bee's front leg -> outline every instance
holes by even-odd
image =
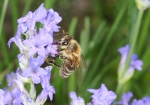
[[[67,59],[67,57],[63,56],[60,54],[61,55],[58,54],[54,56],[57,57],[61,59]]]
[[[61,67],[54,59],[48,58],[44,61],[46,61],[46,63],[55,65],[56,67],[60,68]]]

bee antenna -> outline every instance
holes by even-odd
[[[69,34],[63,30],[62,31],[64,36],[67,35]]]
[[[66,35],[64,30],[62,30],[63,36],[65,36]]]

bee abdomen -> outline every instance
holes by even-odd
[[[63,67],[61,67],[60,72],[60,76],[63,78],[67,78],[68,77],[72,74],[74,70],[70,70],[67,68],[63,69]]]

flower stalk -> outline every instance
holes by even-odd
[[[144,11],[145,10],[139,10],[138,15],[136,22],[135,27],[133,34],[134,35],[130,38],[132,38],[130,42],[131,42],[130,45],[131,45],[128,55],[127,53],[127,58],[125,62],[125,66],[123,67],[121,72],[120,73],[119,75],[118,73],[119,78],[118,79],[118,85],[116,91],[117,94],[121,94],[123,90],[124,89],[122,89],[124,85],[133,75],[134,71],[133,72],[129,79],[125,81],[124,82],[124,78],[126,78],[127,74],[125,74],[129,71],[127,71],[130,65],[132,56],[134,51],[135,51],[135,47],[137,40],[139,32],[142,19],[142,18]]]

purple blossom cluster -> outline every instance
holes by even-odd
[[[135,0],[137,6],[139,10],[145,10],[149,8],[150,6],[150,0]]]
[[[130,101],[133,96],[132,92],[126,92],[128,93],[125,93],[122,95],[122,99],[119,101],[114,103],[115,105],[119,105],[117,104],[122,105],[150,105],[150,97],[147,96],[139,100],[135,99],[132,100],[134,101],[130,102]]]
[[[112,105],[110,104],[117,105],[150,105],[150,97],[147,96],[139,100],[135,99],[134,98],[131,103],[131,98],[133,97],[133,96],[132,92],[129,92],[122,94],[122,97],[120,101],[116,102],[115,101],[115,100],[117,96],[113,91],[108,91],[107,87],[106,87],[103,83],[99,89],[88,89],[89,92],[94,94],[91,96],[92,100],[91,102],[86,105]],[[85,105],[84,99],[80,97],[77,97],[75,92],[70,92],[70,97],[72,100],[71,105]]]
[[[127,70],[125,70],[126,72],[124,74],[124,68],[125,69],[127,69],[125,67],[127,62],[126,61],[129,53],[130,47],[131,46],[127,44],[127,45],[118,49],[118,50],[121,55],[121,59],[118,70],[118,77],[119,75],[118,80],[123,83],[124,83],[130,79],[133,75],[135,70],[136,69],[140,71],[142,70],[143,62],[142,61],[138,59],[138,55],[134,54],[132,56],[130,62],[130,64]]]
[[[53,36],[54,32],[58,32],[60,27],[60,26],[57,25],[62,19],[57,12],[56,12],[52,9],[46,10],[44,7],[44,3],[39,6],[37,10],[33,12],[29,11],[25,16],[17,20],[18,24],[16,35],[8,41],[8,45],[10,48],[10,44],[13,42],[17,45],[20,51],[20,54],[18,54],[19,67],[18,68],[16,72],[17,73],[11,73],[13,74],[7,76],[8,84],[10,85],[8,85],[10,89],[4,90],[0,89],[0,105],[8,104],[19,105],[39,105],[44,104],[48,97],[52,100],[53,100],[53,94],[55,94],[55,88],[52,86],[50,84],[51,71],[52,67],[50,66],[45,67],[41,67],[47,57],[50,56],[54,57],[57,53],[58,55],[57,49],[57,45],[53,45]],[[42,88],[42,89],[41,93],[37,96],[36,95],[36,91],[35,84],[41,84]],[[30,85],[30,89],[28,92],[25,87],[25,83],[31,84]],[[37,29],[36,24],[37,23],[39,23],[42,27]]]
[[[86,104],[88,105],[111,105],[111,103],[115,100],[117,96],[116,95],[113,91],[109,91],[105,85],[103,83],[99,89],[88,89],[88,91],[94,95],[91,96],[92,100],[90,103]],[[71,105],[85,105],[84,100],[83,98],[79,97],[78,98],[74,92],[72,92],[71,91],[70,96],[72,100]]]

